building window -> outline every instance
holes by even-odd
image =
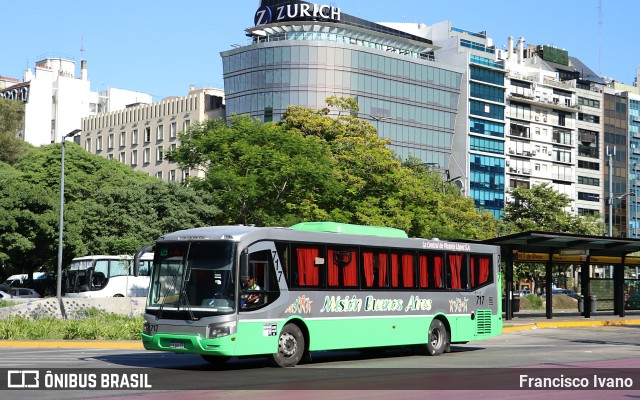
[[[150,160],[150,149],[146,148],[143,153],[143,162],[144,164],[148,164]]]
[[[102,151],[102,136],[98,136],[96,140],[96,151]]]
[[[158,127],[157,125],[157,129],[156,138],[158,140],[163,140],[164,132],[164,127],[163,125],[159,125]]]
[[[91,152],[91,138],[87,138],[85,142],[85,149],[86,151]]]
[[[119,162],[124,163],[126,163],[126,153],[124,152],[120,152],[119,155]]]
[[[113,160],[113,154],[108,154],[107,159],[109,160]]]
[[[190,127],[190,120],[185,120],[183,123],[183,131],[186,132],[187,132]]]
[[[170,125],[170,138],[175,138],[177,134],[177,124],[176,122],[172,122]]]
[[[163,180],[163,172],[161,171],[157,171],[159,172],[156,172],[155,176],[156,178],[161,180],[162,178]]]
[[[169,181],[171,182],[175,182],[176,180],[176,170],[170,170],[169,173]]]
[[[147,143],[151,141],[151,128],[149,127],[145,127],[144,139],[145,143]]]
[[[578,105],[591,107],[600,109],[600,102],[599,100],[591,99],[580,97],[578,97]]]
[[[119,139],[119,145],[120,147],[124,147],[126,143],[126,134],[123,130],[120,134]]]
[[[113,149],[114,145],[114,136],[113,134],[109,134],[108,139],[108,149]]]
[[[158,146],[156,150],[156,161],[159,162],[163,161],[164,153],[164,149],[162,146]]]
[[[137,145],[138,143],[138,129],[134,129],[132,130],[131,143],[133,145]]]
[[[138,158],[137,154],[137,150],[132,150],[131,153],[131,166],[136,166],[137,164],[137,160]]]

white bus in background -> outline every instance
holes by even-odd
[[[145,253],[140,256],[139,271],[134,271],[134,257],[129,255],[98,255],[79,257],[73,259],[70,265],[65,271],[64,279],[65,291],[65,297],[72,298],[124,297],[146,297],[148,293],[151,267],[153,260],[153,253]]]

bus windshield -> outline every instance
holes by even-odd
[[[226,241],[214,242],[208,242],[172,243],[164,243],[156,247],[155,256],[150,292],[148,300],[148,307],[166,311],[171,310],[205,310],[215,313],[229,313],[235,311],[234,244]]]

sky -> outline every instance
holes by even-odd
[[[75,59],[78,76],[81,58],[87,60],[89,80],[93,91],[116,88],[152,94],[154,102],[169,96],[185,96],[190,86],[224,88],[220,52],[248,43],[244,30],[253,25],[253,18],[259,4],[258,0],[221,1],[115,0],[101,2],[61,0],[32,0],[28,2],[3,1],[0,28],[0,76],[22,79],[26,68],[34,69],[35,62],[49,56]],[[399,22],[433,24],[448,20],[456,27],[475,32],[485,31],[499,50],[506,45],[508,36],[513,36],[515,43],[521,35],[529,45],[545,44],[568,50],[570,56],[577,57],[598,74],[613,78],[623,83],[632,84],[640,61],[640,38],[637,32],[639,4],[637,0],[546,0],[526,1],[500,0],[399,0],[391,1],[369,0],[315,1],[340,7],[341,12],[375,22]]]

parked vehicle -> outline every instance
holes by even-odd
[[[10,293],[13,298],[38,298],[42,297],[40,294],[33,289],[27,288],[15,288],[10,291]]]
[[[625,301],[625,309],[630,310],[634,309],[632,310],[640,309],[640,294],[635,293],[637,294],[629,294]]]
[[[4,300],[11,299],[13,296],[10,294],[4,291],[1,291],[0,289],[0,300]]]
[[[134,256],[125,255],[98,255],[78,257],[73,259],[69,267],[65,272],[65,297],[75,298],[124,297],[146,297],[149,290],[149,277],[153,260],[153,253],[146,253],[141,256],[139,263],[138,270],[134,270],[133,265]]]
[[[580,296],[575,292],[571,290],[565,289],[553,289],[552,291],[552,295],[558,295],[563,294],[578,300]]]
[[[26,283],[28,279],[28,274],[17,274],[9,277],[3,284],[10,287],[19,287]],[[45,279],[47,274],[40,272],[34,272],[33,275],[33,280]]]

